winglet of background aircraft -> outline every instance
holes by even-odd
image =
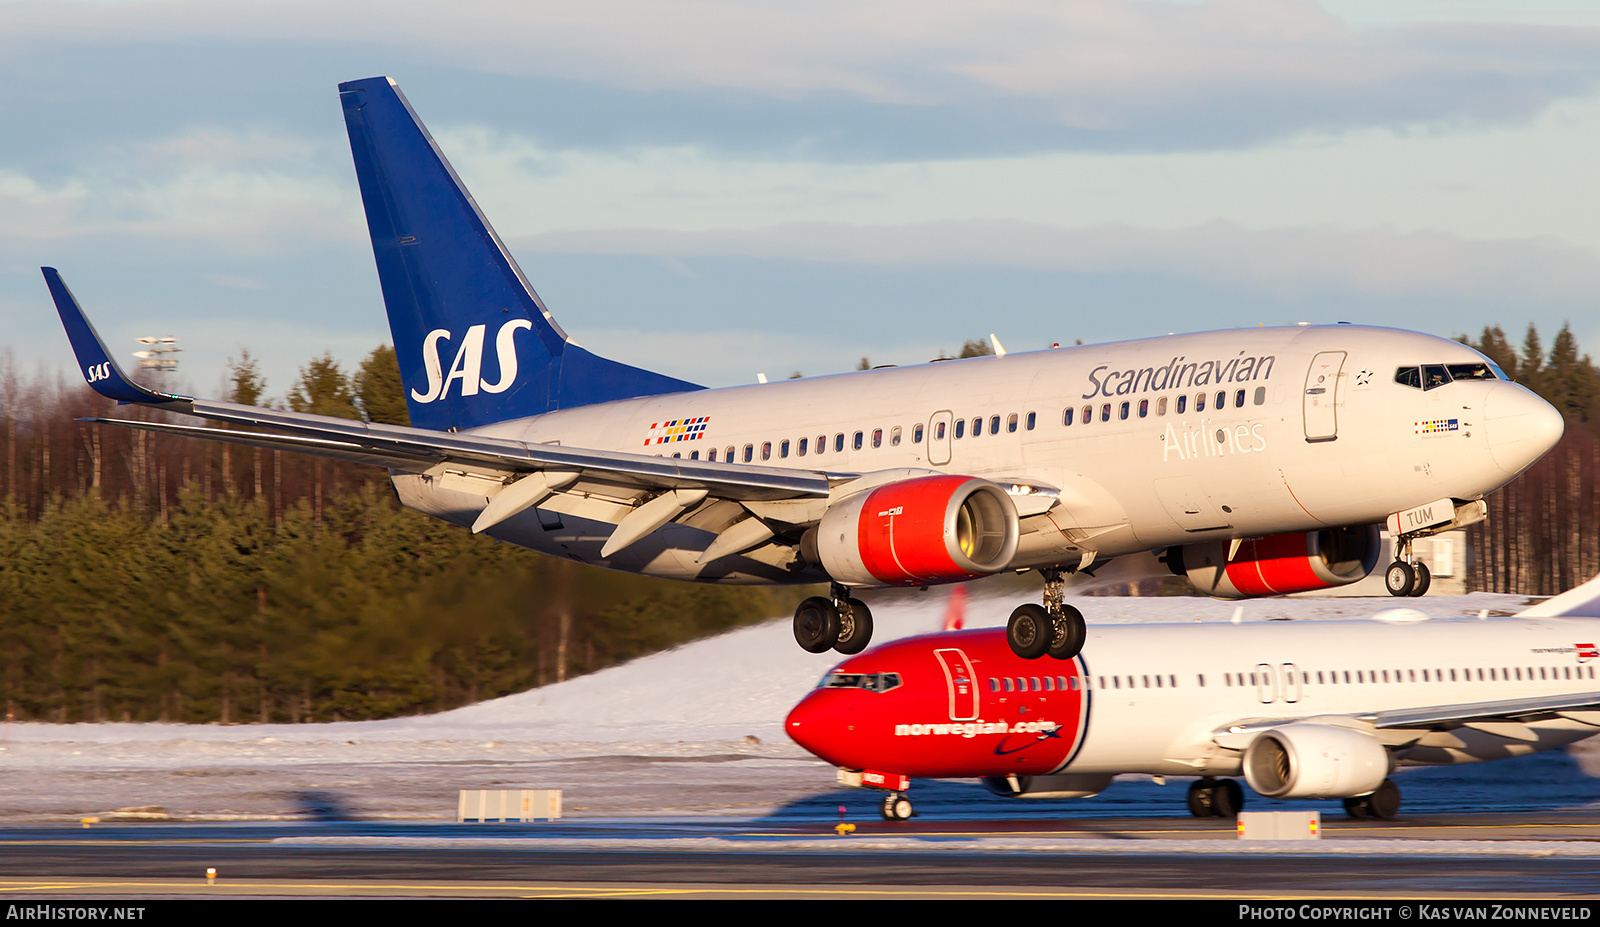
[[[41,269],[80,367],[88,384],[97,392],[120,403],[159,404],[187,401],[185,397],[150,390],[133,382],[119,367],[55,268],[43,266]]]
[[[340,83],[340,96],[412,424],[435,430],[458,430],[599,402],[703,389],[695,384],[599,357],[571,342],[550,314],[396,84],[385,76]]]
[[[1520,618],[1549,617],[1600,617],[1600,574],[1589,581],[1561,594],[1545,600],[1519,612],[1514,616]]]

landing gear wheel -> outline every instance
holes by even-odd
[[[1398,814],[1401,799],[1399,787],[1390,779],[1385,779],[1376,791],[1365,797],[1365,809],[1370,817],[1381,820],[1391,820]]]
[[[1420,597],[1426,594],[1431,583],[1431,573],[1426,565],[1419,561],[1413,565],[1415,580],[1409,595],[1413,597]]]
[[[899,821],[908,820],[913,814],[913,809],[911,803],[902,793],[893,792],[885,797],[881,807],[881,815],[885,821]]]
[[[1214,816],[1213,799],[1217,780],[1208,777],[1194,781],[1190,786],[1187,795],[1187,803],[1188,809],[1192,816],[1199,818],[1208,818]]]
[[[839,609],[839,630],[833,649],[842,654],[851,655],[859,653],[867,647],[871,639],[873,631],[873,622],[871,613],[866,604],[858,599],[851,598],[846,600],[847,609]]]
[[[1042,606],[1029,603],[1017,607],[1011,615],[1007,627],[1007,641],[1014,654],[1025,659],[1037,659],[1045,654],[1050,645],[1053,631],[1051,618]]]
[[[1402,597],[1410,595],[1415,583],[1416,576],[1411,566],[1404,561],[1396,560],[1386,570],[1385,581],[1388,592],[1393,596]]]
[[[1244,795],[1243,790],[1236,780],[1224,778],[1217,781],[1211,792],[1213,814],[1218,817],[1227,818],[1235,818],[1242,809],[1244,802]]]
[[[1047,652],[1052,658],[1065,660],[1074,658],[1080,653],[1086,641],[1086,624],[1080,611],[1069,605],[1062,605],[1062,616],[1052,621],[1052,634],[1047,646]]]
[[[1371,817],[1369,802],[1371,796],[1357,796],[1343,799],[1343,807],[1349,817],[1353,819],[1367,819]]]
[[[823,653],[834,646],[840,636],[840,621],[838,611],[830,599],[814,596],[806,599],[798,606],[794,615],[793,624],[794,635],[801,648],[811,653]]]

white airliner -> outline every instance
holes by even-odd
[[[1082,798],[1103,791],[1117,773],[1196,776],[1187,793],[1190,813],[1231,817],[1241,808],[1245,792],[1231,776],[1241,775],[1255,792],[1269,798],[1341,799],[1352,816],[1390,818],[1399,810],[1400,791],[1389,776],[1396,767],[1474,763],[1550,750],[1600,733],[1600,582],[1599,578],[1509,619],[1431,620],[1413,608],[1386,608],[1367,621],[1093,626],[1083,655],[1060,664],[1028,661],[1011,654],[1000,628],[925,635],[881,645],[841,663],[788,716],[785,729],[800,745],[840,768],[841,783],[884,790],[883,815],[893,821],[911,816],[907,792],[912,778],[980,778],[996,794],[1027,798]]]
[[[1083,646],[1084,619],[1061,601],[1065,575],[1134,551],[1164,550],[1167,565],[1213,596],[1257,596],[1343,585],[1367,576],[1379,558],[1378,525],[1388,519],[1400,545],[1388,578],[1396,595],[1426,591],[1427,572],[1409,556],[1411,539],[1483,518],[1483,499],[1550,450],[1564,430],[1561,415],[1469,347],[1430,335],[1348,324],[1231,330],[972,359],[712,390],[599,357],[567,340],[392,80],[376,78],[341,84],[341,99],[413,427],[409,428],[264,409],[152,391],[129,380],[116,365],[55,270],[43,271],[87,381],[104,396],[260,430],[255,432],[108,419],[104,422],[386,466],[405,505],[510,543],[616,570],[711,583],[830,583],[831,596],[809,598],[795,613],[796,640],[809,651],[860,652],[871,637],[871,616],[852,589],[958,582],[1006,570],[1038,570],[1045,579],[1044,603],[1018,607],[1009,636],[1019,655],[1069,657]]]

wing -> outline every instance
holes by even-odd
[[[503,484],[472,529],[480,532],[538,503],[555,491],[598,486],[608,497],[630,500],[633,507],[621,520],[606,555],[672,520],[707,497],[766,507],[763,514],[783,522],[785,510],[793,510],[793,523],[809,522],[827,500],[832,487],[859,475],[661,457],[533,443],[472,434],[387,425],[208,400],[156,391],[133,382],[118,366],[55,268],[41,268],[85,379],[96,392],[120,403],[144,405],[250,429],[240,430],[91,417],[87,421],[276,450],[284,450],[415,472],[454,472]],[[773,536],[748,525],[729,544],[756,539],[750,546]],[[720,554],[740,552],[724,547]]]

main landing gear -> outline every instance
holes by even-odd
[[[867,647],[873,632],[872,616],[866,604],[849,596],[847,587],[834,582],[830,589],[830,597],[813,596],[804,600],[795,611],[793,622],[795,639],[803,649],[812,653],[822,653],[830,649],[846,655],[858,654]]]
[[[1399,787],[1390,779],[1385,779],[1378,789],[1368,795],[1343,799],[1344,809],[1351,818],[1389,820],[1398,815],[1401,799]]]
[[[1415,558],[1411,551],[1412,538],[1402,536],[1398,541],[1398,557],[1387,569],[1385,575],[1386,588],[1392,596],[1403,597],[1419,597],[1425,595],[1431,583],[1431,574],[1426,564]]]
[[[881,806],[881,815],[885,821],[901,821],[910,819],[914,813],[911,803],[904,793],[898,792],[890,792],[884,799]]]
[[[1047,654],[1056,659],[1072,659],[1081,651],[1087,636],[1085,623],[1080,611],[1064,602],[1065,581],[1061,570],[1055,567],[1040,570],[1045,579],[1044,605],[1026,604],[1014,609],[1007,626],[1007,641],[1014,654],[1025,659],[1036,659]]]
[[[1238,815],[1243,806],[1244,800],[1243,790],[1236,780],[1205,777],[1191,783],[1187,796],[1187,804],[1191,815],[1201,818],[1212,817],[1234,818]]]

